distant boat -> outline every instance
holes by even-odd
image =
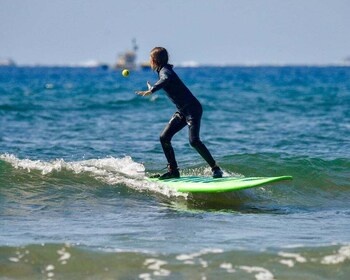
[[[14,60],[10,59],[11,58],[1,59],[0,57],[0,67],[14,67],[16,66],[16,62],[15,64]]]
[[[141,69],[146,70],[150,70],[151,68],[150,62],[142,62],[140,65]]]
[[[123,53],[119,54],[118,59],[114,67],[114,68],[118,69],[123,68],[131,69],[135,69],[137,65],[136,64],[136,59],[137,57],[136,52],[138,49],[135,38],[134,40],[133,38],[132,43],[133,47],[132,50],[129,50]]]

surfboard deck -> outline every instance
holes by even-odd
[[[178,178],[161,180],[157,178],[146,178],[148,181],[160,183],[173,188],[178,192],[201,193],[207,193],[228,192],[241,190],[249,188],[252,188],[281,181],[292,180],[292,176],[266,177],[247,177],[243,178],[237,177],[230,177],[216,178],[201,176],[186,176]]]

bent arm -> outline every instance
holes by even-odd
[[[147,83],[148,89],[147,91],[140,91],[134,92],[139,95],[146,96],[150,95],[155,92],[163,88],[169,83],[171,73],[165,69],[163,68],[159,73],[159,79],[152,87],[151,85],[148,81]]]
[[[151,88],[150,86],[150,91],[153,93],[163,88],[167,85],[170,80],[169,74],[165,71],[161,71],[159,74],[159,79]]]

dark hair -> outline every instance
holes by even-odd
[[[167,64],[168,64],[168,60],[169,58],[168,53],[166,49],[162,47],[156,47],[152,49],[150,54],[152,61],[154,65],[153,70],[155,70],[159,71],[161,68]]]

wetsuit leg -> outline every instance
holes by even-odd
[[[211,154],[205,145],[201,142],[199,134],[200,130],[201,113],[197,116],[191,116],[187,117],[187,124],[189,127],[189,141],[191,146],[196,149],[196,150],[205,160],[212,168],[216,166],[216,163]]]
[[[183,128],[186,126],[186,120],[184,116],[180,113],[176,112],[171,119],[162,132],[160,136],[160,141],[166,158],[171,167],[175,169],[177,168],[177,162],[176,162],[174,150],[171,144],[171,140],[173,136]]]

